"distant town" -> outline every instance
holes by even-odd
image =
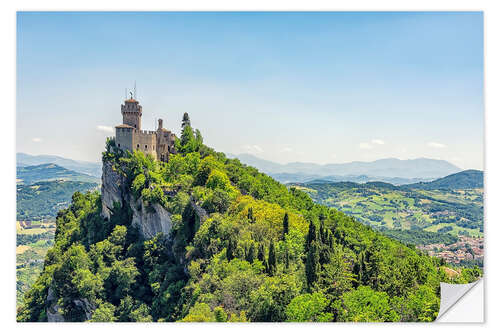
[[[459,240],[452,244],[446,245],[442,243],[423,245],[418,245],[417,248],[428,253],[431,256],[442,258],[448,263],[459,265],[463,265],[467,262],[473,262],[478,263],[482,266],[484,255],[484,237],[473,237],[459,236]]]

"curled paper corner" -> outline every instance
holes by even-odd
[[[468,284],[456,284],[440,283],[441,293],[440,310],[435,322],[484,322],[483,311],[483,279],[479,280]]]

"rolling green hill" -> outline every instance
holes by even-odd
[[[484,178],[483,172],[478,170],[467,170],[458,173],[452,174],[448,176],[429,182],[422,182],[401,186],[404,188],[414,189],[431,190],[458,190],[483,188],[483,184]]]
[[[483,203],[482,172],[469,170],[426,183],[419,183],[411,185],[396,186],[381,182],[374,182],[359,184],[351,182],[295,184],[291,185],[308,193],[315,201],[340,210],[355,217],[362,222],[383,231],[387,229],[416,231],[411,233],[406,232],[400,238],[394,236],[398,233],[393,231],[390,235],[401,240],[414,237],[412,244],[427,244],[422,240],[434,238],[425,232],[447,233],[453,236],[463,235],[482,236],[483,228]],[[422,235],[417,236],[418,230],[422,230]]]
[[[32,155],[18,152],[16,155],[16,162],[17,166],[39,165],[44,164],[55,164],[65,168],[71,170],[88,175],[95,177],[100,178],[102,165],[99,163],[83,161],[79,161],[66,158],[60,156],[50,155]]]
[[[17,220],[35,220],[55,218],[58,211],[67,207],[71,201],[72,194],[77,191],[84,192],[98,188],[98,183],[93,183],[78,181],[73,181],[55,180],[53,181],[44,181],[29,185],[17,185],[17,192],[16,196],[17,200]]]
[[[42,181],[65,180],[79,181],[82,182],[97,183],[101,182],[99,178],[64,168],[56,164],[51,163],[47,164],[35,165],[17,167],[17,183],[27,185]]]

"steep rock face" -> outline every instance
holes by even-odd
[[[113,169],[113,164],[110,162],[103,162],[101,194],[102,210],[101,215],[105,218],[109,219],[115,202],[123,206],[124,202],[125,184],[125,177],[121,175]]]
[[[153,237],[157,234],[161,232],[168,236],[172,226],[171,214],[162,206],[157,203],[147,206],[146,207],[141,197],[136,202],[131,195],[130,198],[130,206],[133,213],[132,224],[138,228],[144,238],[148,239]]]
[[[115,202],[123,206],[128,205],[133,212],[132,225],[136,226],[144,238],[149,239],[161,232],[166,235],[169,235],[172,225],[171,214],[161,205],[157,203],[145,205],[141,197],[136,200],[126,185],[127,181],[126,177],[114,170],[112,162],[104,162],[103,165],[101,195],[102,209],[102,217],[110,219]],[[206,219],[207,215],[206,211],[192,202],[191,204],[200,221]],[[173,197],[176,193],[164,193]]]
[[[50,322],[64,322],[66,321],[61,310],[59,304],[58,306],[56,296],[52,286],[48,289],[48,294],[46,299],[47,309],[46,307],[47,321]],[[81,299],[76,299],[72,301],[75,307],[80,310],[83,316],[83,319],[87,321],[91,319],[93,312],[96,308],[96,306],[92,304],[85,298]]]
[[[47,321],[50,322],[63,322],[65,321],[58,304],[52,287],[49,287],[48,292],[47,298],[46,299],[47,307],[46,311],[47,317]]]

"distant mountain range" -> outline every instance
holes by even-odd
[[[100,183],[100,178],[68,169],[52,163],[47,164],[22,166],[17,166],[17,183],[29,185],[41,181],[66,180],[94,183]]]
[[[254,167],[268,174],[277,180],[284,183],[295,182],[309,182],[313,180],[334,181],[332,182],[345,181],[363,182],[374,181],[382,181],[391,183],[396,185],[407,184],[423,181],[428,181],[462,171],[460,168],[446,161],[433,159],[423,158],[404,160],[393,158],[381,159],[371,162],[354,162],[322,165],[313,163],[305,163],[297,162],[285,164],[281,164],[262,159],[249,154],[244,154],[234,155],[228,154],[228,156],[238,158],[241,162]]]
[[[56,164],[67,169],[75,171],[99,178],[101,177],[102,169],[102,164],[97,162],[92,162],[78,161],[53,155],[31,155],[23,153],[16,153],[16,162],[17,166],[25,166],[47,164]]]
[[[243,163],[254,167],[283,183],[320,181],[329,182],[350,181],[360,183],[375,181],[380,181],[398,185],[426,182],[462,171],[461,169],[446,161],[440,160],[423,158],[407,160],[392,158],[382,159],[371,162],[355,162],[332,164],[321,164],[297,162],[282,164],[262,159],[249,154],[241,154],[237,155],[227,154],[228,157],[237,158]],[[31,155],[23,153],[17,153],[17,166],[23,167],[44,164],[56,164],[64,168],[91,176],[100,178],[102,170],[102,163],[78,161],[53,155]]]

